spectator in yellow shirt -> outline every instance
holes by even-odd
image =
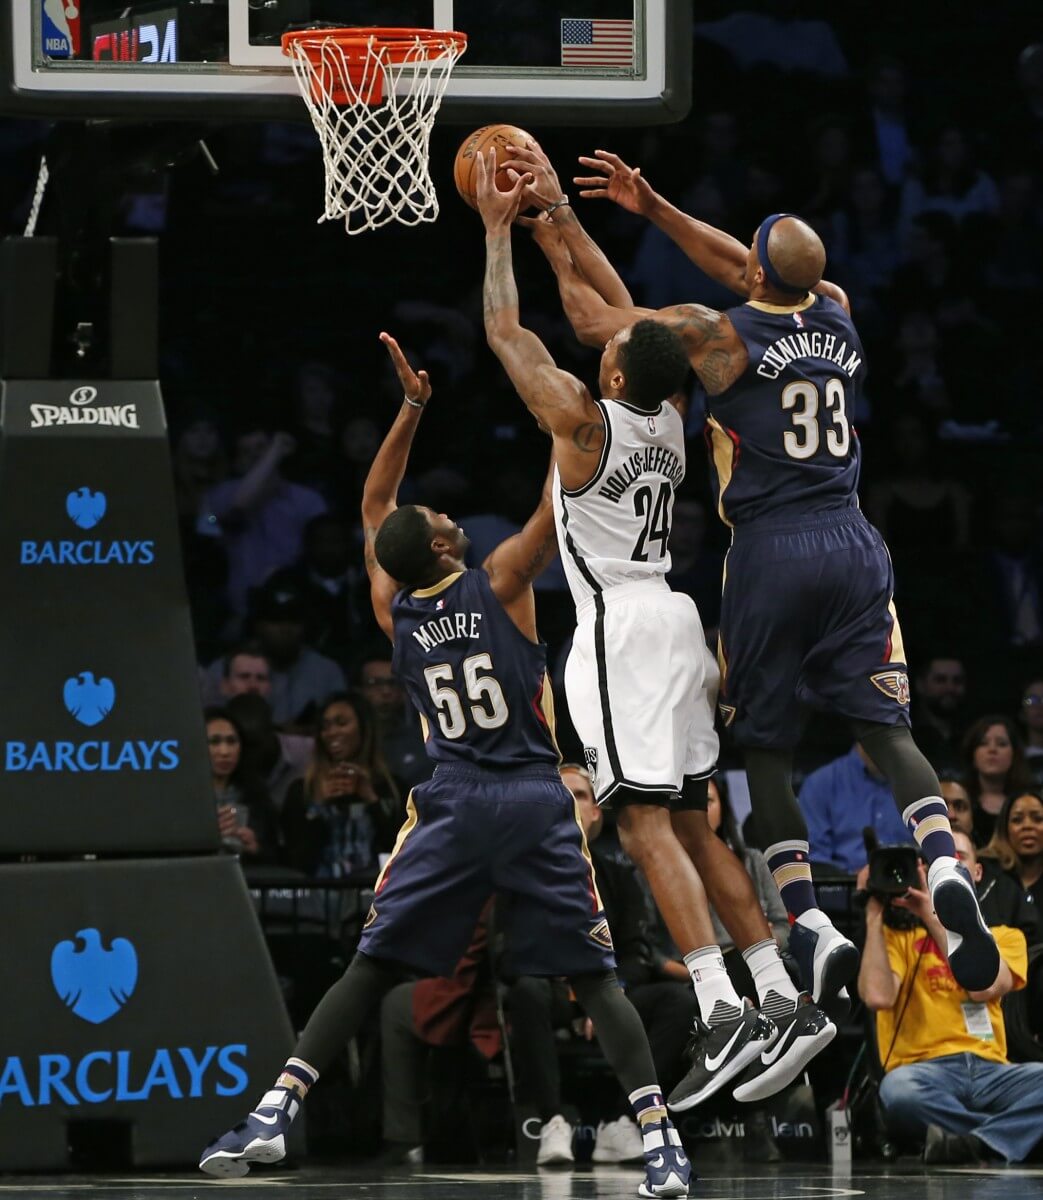
[[[1023,1161],[1043,1134],[1043,1063],[1012,1064],[1007,1061],[1005,1031],[1000,1001],[1006,993],[1025,986],[1027,955],[1024,933],[1005,926],[992,927],[1001,956],[1000,972],[987,991],[969,993],[960,988],[951,974],[946,953],[946,936],[932,908],[922,865],[920,887],[891,903],[914,914],[920,924],[912,929],[891,928],[885,919],[885,904],[871,895],[866,906],[866,939],[858,981],[861,998],[877,1015],[878,1044],[885,1075],[879,1093],[889,1126],[897,1136],[926,1136],[925,1162],[961,1162],[996,1156],[1010,1162]],[[967,834],[955,833],[957,853],[977,884],[983,872]]]

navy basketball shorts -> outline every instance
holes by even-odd
[[[432,779],[411,791],[405,820],[392,853],[377,882],[374,901],[359,943],[359,951],[437,976],[450,975],[472,939],[481,909],[491,894],[498,895],[498,923],[505,931],[506,965],[515,974],[562,976],[604,972],[615,967],[611,938],[572,795],[550,764],[494,772],[463,764],[439,765]]]
[[[909,686],[901,633],[893,602],[894,573],[883,538],[853,507],[737,529],[726,562],[720,626],[720,712],[740,746],[789,749],[799,741],[810,707],[888,725],[909,724]]]

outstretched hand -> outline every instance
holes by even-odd
[[[526,189],[525,200],[543,210],[563,199],[564,193],[557,175],[547,155],[536,142],[529,147],[509,146],[510,157],[501,164],[513,181],[517,176],[529,173],[533,179]]]
[[[426,369],[415,372],[408,362],[395,338],[386,332],[381,332],[379,336],[387,349],[403,389],[404,398],[409,401],[425,405],[430,397],[432,389]]]
[[[517,216],[526,190],[533,180],[532,173],[515,174],[513,185],[508,191],[501,191],[496,184],[497,165],[495,148],[491,146],[486,154],[479,153],[476,157],[476,171],[477,175],[476,196],[478,207],[487,231],[492,231],[507,228],[512,224]]]
[[[600,174],[588,176],[576,176],[573,181],[581,187],[579,194],[582,198],[609,199],[629,211],[641,215],[649,215],[655,199],[655,192],[643,177],[640,168],[631,168],[613,153],[597,149],[594,157],[581,156],[578,162]]]

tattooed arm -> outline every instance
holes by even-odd
[[[365,563],[371,586],[371,601],[378,624],[388,637],[392,637],[391,602],[399,586],[377,563],[374,547],[377,533],[384,520],[397,509],[397,494],[405,472],[412,443],[424,408],[432,393],[426,370],[414,373],[394,338],[384,332],[380,336],[388,351],[403,387],[403,403],[370,468],[365,482],[362,500],[362,519],[365,542],[364,551]]]
[[[520,176],[510,192],[499,192],[483,156],[478,158],[478,205],[486,226],[486,267],[483,294],[485,328],[488,343],[503,365],[522,400],[541,426],[553,436],[557,464],[565,487],[571,489],[583,486],[596,472],[605,436],[604,417],[585,387],[576,377],[558,368],[540,338],[520,324],[518,294],[513,270],[511,224],[515,217],[528,176]]]
[[[718,395],[735,382],[748,365],[748,351],[725,313],[697,304],[684,304],[657,310],[652,317],[674,329],[681,337],[688,352],[693,369],[710,396]]]
[[[483,564],[495,594],[521,631],[533,641],[537,640],[532,583],[553,560],[557,550],[552,498],[554,457],[552,453],[539,504],[521,531],[504,541],[490,553]]]

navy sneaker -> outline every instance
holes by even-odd
[[[995,982],[1000,969],[1000,956],[994,939],[982,916],[973,883],[966,868],[950,859],[940,859],[932,863],[928,871],[928,882],[932,901],[939,920],[946,932],[948,961],[956,982],[968,992],[985,991]]]
[[[836,1026],[820,1008],[814,1004],[807,993],[802,993],[794,1010],[788,1015],[774,1018],[778,1027],[778,1039],[761,1054],[758,1060],[752,1064],[734,1090],[734,1099],[744,1102],[763,1100],[784,1088],[803,1071],[808,1062],[834,1039],[837,1031]]]
[[[286,1088],[277,1088],[265,1093],[257,1106],[244,1121],[208,1145],[200,1160],[199,1167],[205,1173],[216,1178],[237,1178],[247,1175],[250,1162],[275,1163],[286,1155],[286,1140],[292,1121],[300,1108],[300,1101]]]
[[[805,926],[798,920],[791,926],[788,947],[799,967],[802,983],[816,1005],[835,1020],[844,1018],[850,1010],[850,1000],[846,985],[856,978],[859,966],[859,953],[854,944],[831,925],[816,931]]]
[[[687,1197],[691,1175],[691,1165],[672,1125],[664,1120],[662,1127],[664,1144],[657,1149],[644,1151],[646,1174],[638,1190],[638,1195],[649,1200],[656,1198]]]
[[[710,1026],[696,1018],[692,1037],[686,1051],[692,1064],[685,1076],[667,1098],[669,1110],[682,1113],[694,1107],[723,1087],[744,1070],[777,1038],[778,1030],[773,1021],[747,1001],[742,1013],[732,1020]]]

